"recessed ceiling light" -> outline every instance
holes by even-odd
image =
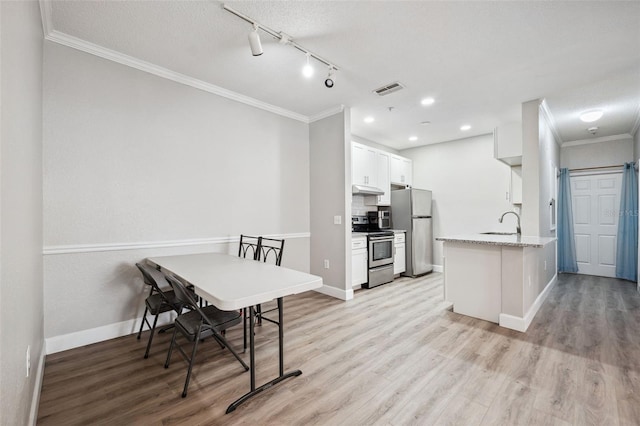
[[[421,100],[421,104],[424,106],[431,105],[435,102],[434,98],[430,97],[428,97]]]
[[[429,121],[423,121],[419,123],[422,125],[428,125],[432,123]]]
[[[583,113],[580,115],[580,119],[584,122],[593,122],[599,120],[603,115],[603,111],[601,110],[591,110],[593,111],[588,111]]]
[[[409,141],[417,141],[418,139],[418,137],[416,136],[410,136],[409,139]]]
[[[469,125],[462,125],[460,128],[461,131],[466,131],[471,129],[471,126]]]
[[[373,123],[375,121],[373,116],[368,116],[364,118],[364,122],[367,123]]]

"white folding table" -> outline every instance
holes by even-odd
[[[237,310],[249,307],[250,379],[251,390],[228,406],[226,413],[232,412],[242,403],[257,394],[288,378],[302,374],[299,369],[284,373],[283,318],[283,297],[322,287],[322,278],[317,276],[262,262],[219,253],[204,253],[147,258],[149,263],[174,276],[194,286],[197,294],[210,303],[223,310]],[[254,340],[255,306],[277,299],[278,311],[278,321],[271,321],[278,324],[279,332],[279,376],[257,388],[255,382],[255,345]]]

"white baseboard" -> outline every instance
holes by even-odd
[[[438,272],[442,273],[443,271],[443,265],[433,265],[433,272]]]
[[[320,293],[333,297],[343,300],[349,300],[353,299],[354,295],[353,289],[344,290],[324,284],[321,288],[314,290]]]
[[[58,336],[51,337],[46,339],[46,354],[51,354],[107,340],[135,333],[139,330],[141,318],[138,318],[125,321],[89,329]],[[173,314],[168,312],[160,315],[158,319],[157,327],[169,324],[173,321]],[[149,319],[153,318],[149,316]]]
[[[557,281],[557,272],[546,286],[544,290],[540,293],[530,308],[525,315],[524,318],[501,313],[499,316],[499,325],[503,327],[509,328],[517,331],[524,332],[526,331]]]
[[[42,347],[41,352],[39,358],[38,365],[35,378],[35,382],[32,396],[30,413],[29,420],[29,425],[35,426],[36,424],[39,404],[44,374],[44,368],[46,353],[46,341],[42,341]]]

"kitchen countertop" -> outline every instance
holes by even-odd
[[[514,235],[476,234],[469,234],[465,235],[446,237],[440,237],[436,238],[437,241],[452,242],[457,242],[473,244],[490,245],[521,247],[543,247],[557,239],[554,237],[522,236]]]
[[[391,229],[391,231],[393,231],[395,233],[406,233],[406,230],[398,229]]]

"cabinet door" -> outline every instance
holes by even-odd
[[[352,286],[357,286],[366,283],[368,280],[368,258],[366,249],[356,249],[352,251]]]
[[[395,244],[396,252],[394,258],[394,274],[399,274],[406,271],[406,256],[405,243]]]
[[[510,165],[520,165],[522,162],[522,127],[521,123],[509,123],[500,126],[494,129],[494,157]]]
[[[377,173],[376,180],[377,182],[376,187],[384,191],[384,195],[365,197],[365,205],[385,206],[390,206],[390,157],[388,153],[381,151],[377,151]]]
[[[376,186],[377,156],[377,150],[357,143],[352,143],[352,184],[358,184],[372,186]]]
[[[515,166],[511,168],[511,176],[510,193],[511,203],[517,205],[522,204],[522,166]]]
[[[412,185],[412,161],[406,158],[394,155],[392,155],[390,161],[390,180],[392,184],[401,185]]]
[[[407,185],[412,185],[412,160],[408,159],[403,159],[402,162],[402,171],[403,173],[401,177],[403,179],[403,183]]]

